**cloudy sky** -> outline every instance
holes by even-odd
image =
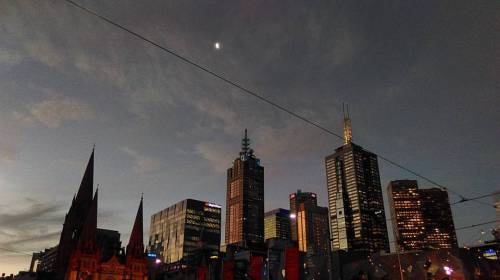
[[[288,206],[288,194],[299,188],[317,193],[326,207],[324,157],[341,144],[339,140],[296,120],[106,23],[86,14],[61,0],[33,1],[0,0],[0,248],[0,272],[12,273],[28,267],[30,257],[19,252],[30,253],[56,244],[64,215],[77,188],[92,147],[96,142],[96,163],[95,182],[100,184],[99,226],[119,230],[126,245],[141,193],[145,196],[145,231],[147,235],[151,214],[185,198],[196,198],[225,205],[225,171],[239,152],[243,129],[248,128],[253,147],[265,166],[265,210]],[[181,54],[337,132],[342,132],[341,103],[350,103],[354,141],[375,152],[387,156],[469,197],[490,193],[500,189],[500,99],[499,6],[497,1],[415,1],[373,2],[345,1],[269,1],[259,0],[179,1],[85,0],[80,3]],[[457,227],[495,219],[495,209],[475,203],[464,203],[452,208]],[[383,189],[391,179],[415,178],[411,175],[380,161]],[[492,229],[491,225],[458,232],[460,244],[472,244],[480,238],[480,230]],[[222,48],[215,51],[213,44],[221,41]],[[432,187],[429,183],[420,180],[421,187]]]

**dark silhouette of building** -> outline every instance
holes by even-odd
[[[221,231],[221,207],[212,203],[191,199],[186,199],[171,206],[151,216],[150,232],[148,248],[148,251],[156,254],[156,257],[173,269],[180,264],[190,266],[194,266],[198,265],[199,259],[197,253],[203,249],[205,254],[209,256],[218,256],[220,247]]]
[[[260,160],[255,156],[253,151],[250,147],[250,141],[247,136],[247,130],[242,141],[242,149],[240,156],[233,161],[233,166],[227,170],[226,226],[225,231],[225,244],[237,244],[241,246],[250,248],[256,246],[260,246],[264,241],[264,167],[260,164]]]
[[[344,145],[336,149],[334,154],[330,155],[325,158],[326,173],[332,244],[332,250],[340,249],[348,251],[355,250],[368,250],[372,252],[383,251],[389,251],[389,244],[379,171],[377,156],[352,142],[352,136],[351,123],[348,111],[344,111]]]
[[[276,238],[286,240],[290,240],[290,210],[279,208],[265,213],[264,224],[264,228],[265,226],[264,232],[265,240],[272,238]]]
[[[419,189],[417,181],[413,180],[397,180],[389,182],[388,189],[388,194],[394,231],[396,236],[397,243],[401,251],[408,250],[418,250],[426,248],[437,249],[447,249],[458,248],[457,241],[452,214],[447,192],[437,188],[425,189]]]
[[[80,279],[118,279],[143,280],[147,279],[146,257],[144,253],[143,234],[143,203],[142,196],[130,238],[126,250],[120,247],[119,235],[117,231],[97,229],[98,191],[93,195],[94,152],[93,150],[86,168],[83,179],[77,194],[73,199],[70,209],[66,216],[57,250],[57,255],[54,267],[54,273],[49,279],[73,280]]]
[[[291,240],[296,241],[298,240],[297,229],[297,222],[296,218],[297,214],[297,210],[298,206],[302,203],[309,203],[313,205],[317,205],[317,196],[315,193],[309,192],[303,192],[299,189],[296,193],[289,194],[290,206],[291,228]]]
[[[73,199],[69,210],[65,217],[65,218],[58,248],[57,258],[55,267],[56,279],[64,279],[68,265],[69,258],[71,254],[75,249],[83,229],[84,224],[90,209],[92,203],[94,166],[94,150],[92,152],[89,160],[77,194]]]

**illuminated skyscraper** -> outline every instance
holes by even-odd
[[[449,199],[447,191],[442,190],[438,188],[431,188],[429,189],[420,189],[419,192],[422,199],[422,209],[426,231],[426,242],[428,247],[433,248],[458,248],[458,245]]]
[[[389,201],[393,227],[396,239],[396,241],[400,251],[415,250],[420,250],[426,248],[426,233],[422,208],[422,201],[418,187],[417,181],[413,180],[399,180],[395,181],[391,181],[388,186],[388,199]]]
[[[400,250],[418,250],[426,248],[445,249],[454,248],[458,247],[456,235],[450,206],[447,192],[437,188],[425,189],[419,189],[416,180],[397,180],[389,183],[388,188],[388,193],[394,230],[397,242]]]
[[[336,149],[334,154],[327,156],[325,161],[330,219],[330,230],[332,241],[332,250],[340,249],[348,251],[355,250],[368,250],[372,252],[383,251],[389,251],[389,245],[380,179],[377,156],[352,142],[352,135],[351,124],[348,111],[344,111],[344,145]]]
[[[191,199],[186,199],[159,212],[151,216],[150,233],[148,245],[148,251],[156,254],[157,258],[168,264],[177,263],[181,261],[185,264],[190,265],[196,264],[196,251],[202,248],[210,252],[211,255],[218,255],[220,246],[221,230],[221,207],[212,203]]]
[[[297,192],[289,195],[290,203],[290,216],[292,217],[291,222],[291,240],[296,241],[298,240],[297,227],[297,220],[295,219],[297,215],[297,210],[300,204],[302,203],[306,203],[317,206],[317,196],[315,193],[309,192],[302,192],[301,190],[297,190]]]
[[[279,208],[265,213],[264,224],[264,230],[265,240],[272,238],[277,238],[285,240],[290,240],[290,210]]]
[[[246,247],[251,247],[256,244],[263,244],[264,240],[264,167],[260,165],[260,160],[255,156],[253,151],[250,147],[250,141],[247,136],[247,130],[242,141],[242,149],[240,156],[233,161],[233,166],[227,170],[226,222],[225,235],[225,244],[236,244]]]

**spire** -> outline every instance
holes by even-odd
[[[90,205],[92,201],[93,186],[94,164],[94,149],[93,149],[90,157],[83,177],[75,200],[78,204]]]
[[[344,126],[344,144],[348,144],[351,143],[352,139],[352,133],[351,120],[350,120],[348,104],[343,103],[343,108],[344,122],[343,120]]]
[[[143,197],[141,194],[141,198],[139,206],[133,227],[127,247],[126,252],[127,256],[135,258],[142,258],[144,253],[143,232]]]
[[[247,154],[250,149],[250,140],[247,135],[247,129],[245,129],[244,136],[244,138],[242,140],[242,153]]]
[[[92,253],[96,248],[96,242],[97,222],[97,218],[98,196],[98,190],[96,190],[94,197],[83,227],[79,242],[79,248],[83,251],[88,253]]]

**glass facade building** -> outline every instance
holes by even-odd
[[[192,262],[195,254],[195,251],[202,248],[209,250],[211,255],[218,255],[220,246],[221,232],[221,207],[212,203],[190,199],[186,199],[159,212],[151,216],[150,235],[148,245],[148,251],[156,254],[157,258],[168,264],[182,261],[188,264]]]
[[[349,116],[344,115],[344,145],[336,149],[334,154],[327,156],[325,160],[328,199],[330,218],[330,230],[332,241],[332,250],[340,249],[348,251],[355,250],[355,251],[366,250],[373,252],[384,251],[389,252],[389,246],[387,229],[377,156],[374,154],[351,142],[352,137]]]
[[[419,250],[427,248],[442,249],[458,248],[458,247],[452,214],[447,192],[437,188],[425,189],[419,189],[416,180],[397,180],[389,183],[388,188],[388,193],[394,230],[397,242],[401,251],[408,250]]]
[[[260,164],[260,160],[255,156],[253,150],[249,148],[250,143],[245,129],[245,136],[242,141],[242,150],[239,157],[233,161],[233,166],[227,170],[226,220],[225,235],[225,244],[237,244],[244,247],[251,247],[258,244],[260,245],[264,243],[264,167]]]
[[[401,251],[416,250],[423,250],[426,246],[426,233],[422,208],[422,199],[418,187],[417,181],[413,180],[398,180],[396,181],[391,181],[388,186],[388,197],[391,215],[391,219],[398,249]]]
[[[317,194],[310,192],[303,192],[299,189],[296,193],[289,194],[290,206],[290,217],[292,217],[291,222],[291,240],[296,241],[298,240],[297,223],[297,210],[300,204],[303,203],[309,204],[317,206]]]
[[[264,232],[265,240],[272,238],[276,238],[286,240],[290,240],[290,210],[279,208],[265,213],[264,224]]]

